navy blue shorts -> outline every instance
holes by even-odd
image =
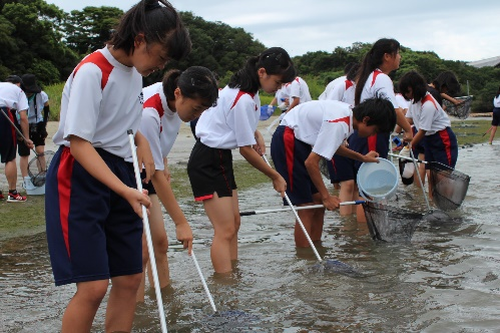
[[[287,183],[287,188],[286,192],[293,204],[297,205],[314,202],[312,196],[318,192],[311,179],[304,163],[307,158],[310,154],[312,150],[311,146],[295,138],[293,130],[285,126],[278,126],[272,138],[271,145],[271,154],[276,170],[280,173]],[[287,204],[285,199],[283,203]]]
[[[498,126],[500,123],[500,108],[493,108],[493,118],[491,124],[493,126]]]
[[[447,128],[429,136],[425,136],[424,140],[425,158],[426,161],[436,161],[454,168],[456,164],[458,156],[458,145],[456,137],[454,133],[449,126]],[[426,169],[430,169],[430,165],[426,163]]]
[[[194,197],[196,201],[203,201],[213,198],[215,192],[220,197],[232,197],[232,191],[237,188],[236,183],[234,178],[232,152],[228,149],[224,149],[210,148],[197,140],[190,155],[187,169]]]
[[[335,154],[332,160],[327,163],[331,181],[331,183],[338,183],[343,181],[352,180],[356,178],[355,160],[342,156]]]
[[[6,114],[12,122],[14,120],[12,112],[7,108],[3,107],[0,108],[0,112],[5,113],[2,115],[0,115],[0,157],[1,163],[6,163],[11,161],[16,158],[16,148],[17,142],[16,137],[16,133],[15,129],[9,121],[5,117]]]
[[[141,219],[133,210],[128,202],[90,175],[72,156],[69,148],[62,146],[56,153],[49,167],[46,179],[45,197],[46,227],[49,252],[56,286],[79,282],[103,280],[118,276],[137,274],[142,272],[142,241],[143,223]],[[101,149],[96,150],[114,174],[129,187],[136,187],[132,164]]]

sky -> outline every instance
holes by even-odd
[[[404,46],[416,51],[434,51],[440,58],[448,60],[475,61],[500,56],[500,0],[490,0],[469,1],[461,0],[429,0],[407,1],[383,0],[255,0],[251,1],[223,0],[170,0],[171,4],[179,11],[190,11],[208,21],[219,21],[234,27],[241,27],[267,47],[280,46],[284,48],[293,56],[302,55],[308,52],[321,51],[332,52],[337,47],[350,47],[354,42],[372,43],[381,38],[395,38]],[[112,6],[127,11],[139,0],[46,0],[47,3],[53,3],[65,11],[80,10],[87,6]]]

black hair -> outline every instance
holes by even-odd
[[[394,39],[382,38],[375,42],[370,51],[366,54],[360,67],[356,81],[355,100],[355,104],[359,104],[364,86],[370,74],[382,64],[384,55],[389,54],[395,55],[400,49],[400,43]]]
[[[370,98],[355,106],[352,111],[353,112],[353,116],[357,121],[362,122],[365,117],[370,117],[366,125],[370,126],[375,124],[378,128],[378,132],[383,133],[391,133],[395,128],[397,116],[393,104],[388,99],[376,97],[378,98]]]
[[[358,63],[352,63],[352,67],[351,65],[350,68],[348,72],[346,72],[346,78],[349,80],[354,81],[360,68],[360,64]]]
[[[5,82],[8,82],[16,84],[21,83],[22,85],[22,80],[20,76],[16,75],[9,75],[5,80]]]
[[[165,74],[162,82],[163,88],[167,101],[171,101],[175,100],[174,90],[178,87],[181,91],[182,95],[187,98],[194,99],[201,99],[204,105],[208,107],[216,105],[218,94],[218,87],[216,78],[210,70],[201,66],[192,66],[184,71],[176,70],[171,70]]]
[[[182,21],[178,13],[168,1],[162,0],[142,0],[123,15],[116,29],[113,33],[109,42],[116,49],[123,49],[127,54],[131,54],[134,50],[134,41],[136,36],[140,34],[144,34],[146,43],[161,43],[166,49],[168,59],[179,60],[184,58],[191,52],[191,42],[189,34]]]
[[[357,62],[350,62],[346,64],[344,68],[344,74],[346,74],[351,70],[353,66],[358,66],[359,68],[359,63]]]
[[[228,84],[229,88],[239,88],[241,91],[249,93],[256,93],[260,87],[259,79],[257,71],[261,68],[265,68],[267,75],[281,75],[281,82],[284,83],[292,82],[296,76],[296,70],[288,53],[282,47],[273,47],[266,50],[257,56],[249,58],[243,68],[232,75]]]
[[[443,92],[443,88],[447,89],[446,93],[450,95],[455,95],[459,93],[460,91],[460,85],[454,73],[450,71],[444,71],[446,72],[441,72],[432,82],[434,86],[440,93]]]
[[[420,102],[424,98],[427,93],[427,88],[428,86],[424,77],[414,70],[411,70],[403,75],[400,79],[398,84],[399,90],[404,97],[408,91],[410,87],[412,89],[413,97],[413,104]]]

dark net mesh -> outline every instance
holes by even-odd
[[[457,97],[457,99],[463,101],[463,102],[457,105],[455,105],[447,100],[443,100],[443,101],[446,106],[446,111],[449,115],[457,117],[461,119],[466,119],[469,115],[471,111],[472,100],[472,96],[467,96],[463,97]]]
[[[432,200],[438,208],[444,211],[454,210],[461,206],[467,192],[470,180],[470,176],[460,172],[444,164],[437,162],[430,162],[430,182],[432,186]]]
[[[375,240],[379,240],[389,242],[406,242],[410,241],[417,225],[423,218],[423,214],[396,207],[392,207],[381,203],[368,202],[363,203],[364,211],[371,236]]]
[[[28,173],[34,186],[39,187],[43,186],[45,183],[46,173],[54,155],[54,151],[45,151],[44,153],[36,156],[29,162],[28,167]]]

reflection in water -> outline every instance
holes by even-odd
[[[406,188],[401,185],[390,204],[427,214],[417,227],[411,242],[391,243],[372,240],[366,224],[359,224],[353,217],[339,217],[336,212],[327,212],[323,239],[318,251],[324,262],[342,262],[360,272],[363,276],[347,276],[334,270],[313,270],[318,261],[311,249],[295,249],[293,238],[294,223],[291,211],[243,217],[240,235],[240,258],[230,276],[213,275],[209,254],[212,229],[200,205],[185,202],[183,206],[189,217],[197,242],[195,246],[198,259],[219,312],[215,316],[192,261],[184,250],[173,247],[168,250],[172,284],[163,294],[168,327],[171,332],[306,332],[367,331],[390,332],[466,332],[471,331],[496,332],[500,326],[498,311],[500,304],[500,257],[500,230],[497,223],[499,193],[494,156],[500,153],[498,146],[479,146],[461,150],[458,165],[459,170],[472,176],[468,194],[461,209],[446,214],[436,209],[428,214],[421,191],[412,185]],[[0,332],[54,332],[59,329],[62,313],[74,290],[74,286],[54,288],[44,234],[6,241],[1,244],[0,267]],[[240,194],[241,210],[280,208],[281,200],[268,183]],[[134,332],[160,332],[160,327],[154,292],[150,290],[144,303],[137,308]],[[102,332],[104,325],[104,305],[97,314],[93,332]],[[176,234],[169,222],[166,226],[170,236]]]

